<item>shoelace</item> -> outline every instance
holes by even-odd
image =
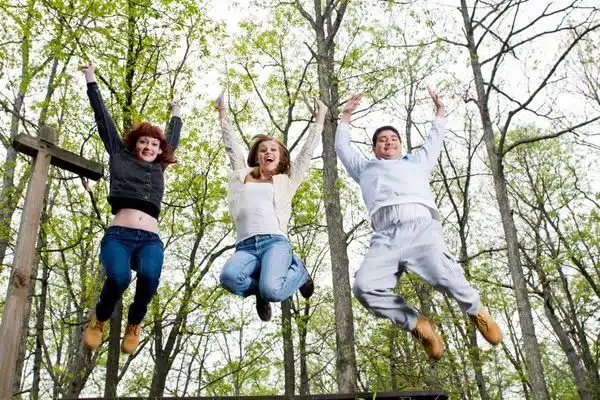
[[[98,329],[102,330],[104,325],[104,323],[99,321],[95,318],[90,321],[90,328],[93,329]]]
[[[128,325],[126,329],[126,334],[132,335],[139,336],[140,332],[140,325]]]
[[[432,339],[431,338],[427,339],[423,333],[422,331],[417,328],[416,327],[413,331],[413,335],[420,341],[423,343],[432,341]],[[427,322],[434,331],[435,331],[435,324],[433,321],[429,320]]]
[[[414,329],[413,332],[413,336],[419,341],[423,343],[424,341],[424,337],[420,330],[416,329]]]
[[[477,314],[475,317],[477,324],[478,325],[482,327],[486,330],[488,329],[488,322],[486,318],[482,315],[481,314]]]

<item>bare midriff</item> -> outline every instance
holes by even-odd
[[[158,233],[158,220],[150,215],[136,209],[124,208],[119,210],[111,222],[109,226],[120,226],[134,229],[138,229],[156,233]]]

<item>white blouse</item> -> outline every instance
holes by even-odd
[[[269,183],[248,182],[244,184],[243,192],[240,195],[239,212],[235,217],[235,225],[238,243],[255,235],[264,234],[274,234],[285,235],[279,227],[279,222],[275,213],[274,200],[274,191],[273,184]]]

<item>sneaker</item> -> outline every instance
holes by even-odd
[[[103,329],[107,321],[98,321],[95,311],[91,315],[90,320],[86,328],[83,333],[83,339],[88,348],[93,351],[100,347],[102,343]]]
[[[429,358],[438,361],[443,355],[445,350],[445,346],[442,338],[436,333],[434,321],[424,316],[419,316],[415,327],[411,332],[414,337],[423,345],[426,353]]]
[[[263,321],[267,322],[271,320],[272,312],[270,303],[266,301],[258,294],[256,296],[256,310],[260,319]]]
[[[495,345],[499,344],[502,339],[501,331],[498,325],[495,321],[491,316],[487,308],[482,306],[476,315],[470,315],[470,317],[481,334],[490,344]]]
[[[121,352],[128,354],[133,354],[140,342],[141,330],[141,324],[128,324],[126,328],[125,334],[121,346]]]
[[[300,293],[305,299],[309,299],[312,295],[314,292],[314,283],[312,279],[309,274],[307,282],[304,283],[299,289]]]

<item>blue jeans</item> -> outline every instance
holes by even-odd
[[[161,273],[164,253],[163,244],[158,234],[142,230],[117,226],[111,226],[106,231],[101,243],[100,260],[105,271],[106,279],[96,309],[98,321],[105,321],[109,319],[117,303],[131,282],[132,270],[137,271],[137,279],[136,290],[133,302],[129,308],[128,323],[133,324],[140,324],[147,311],[147,307],[157,290]]]
[[[252,295],[258,294],[265,300],[269,302],[280,302],[292,296],[294,292],[308,280],[308,273],[299,258],[292,253],[291,244],[285,236],[279,235],[256,235],[237,243],[235,252],[225,264],[221,272],[220,279],[221,285],[230,292],[237,295],[246,297]]]

